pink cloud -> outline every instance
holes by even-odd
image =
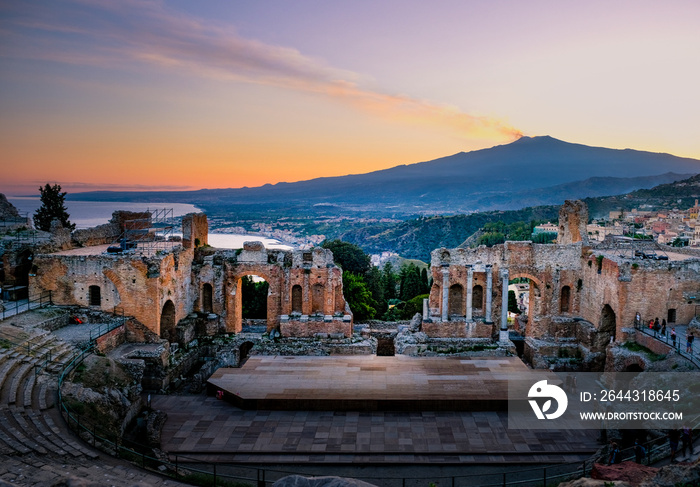
[[[49,2],[33,9],[32,2],[22,2],[3,8],[8,27],[0,31],[0,38],[6,46],[0,50],[0,55],[102,67],[127,67],[136,62],[168,69],[180,70],[196,76],[268,85],[323,95],[373,115],[398,122],[448,128],[462,136],[499,139],[521,137],[520,131],[497,119],[469,114],[452,107],[403,95],[389,94],[362,88],[359,82],[361,75],[335,68],[320,60],[309,57],[292,48],[267,44],[239,36],[229,27],[207,23],[170,11],[159,1],[135,1],[77,0],[72,2]]]

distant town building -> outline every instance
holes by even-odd
[[[547,222],[547,223],[535,226],[533,229],[533,235],[544,233],[551,233],[558,234],[558,225]]]

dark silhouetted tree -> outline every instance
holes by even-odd
[[[242,318],[263,319],[267,318],[267,300],[269,285],[266,281],[255,282],[251,276],[244,276],[242,279]]]
[[[396,298],[397,296],[396,290],[397,280],[397,276],[393,271],[393,267],[391,263],[387,262],[384,266],[382,275],[382,279],[384,299],[388,301]]]
[[[351,272],[358,275],[364,275],[370,270],[371,264],[371,258],[358,246],[354,244],[335,239],[337,240],[325,240],[320,246],[333,252],[334,262],[341,267],[344,271]]]
[[[518,306],[516,295],[515,291],[509,289],[508,294],[508,311],[515,314],[520,314],[521,312]]]
[[[40,195],[41,205],[36,211],[33,217],[35,227],[40,230],[50,231],[52,222],[54,219],[58,220],[64,228],[68,228],[72,231],[76,226],[69,221],[69,215],[65,206],[65,202],[66,192],[61,192],[61,186],[57,184],[51,185],[47,183],[44,187],[39,187]]]

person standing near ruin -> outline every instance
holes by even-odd
[[[691,455],[693,453],[692,440],[692,430],[688,425],[684,425],[681,431],[682,452],[682,456],[686,456],[685,455],[688,448]]]
[[[665,340],[666,336],[666,332],[667,324],[665,319],[663,319],[661,325],[661,333]]]
[[[616,442],[612,441],[610,445],[611,449],[609,455],[608,463],[609,465],[621,463],[621,453],[618,446]]]
[[[640,444],[638,439],[635,439],[634,450],[635,458],[635,462],[639,464],[641,464],[643,460],[646,455],[646,449]]]
[[[676,336],[675,327],[672,327],[671,330],[670,334],[673,348],[675,348],[676,344]]]
[[[688,334],[687,339],[687,343],[686,352],[692,354],[693,343],[694,341],[694,336],[692,332]]]
[[[660,329],[660,324],[658,316],[657,318],[655,318],[653,325],[654,334],[655,338],[657,336]]]
[[[671,458],[670,460],[672,464],[675,460],[675,457],[678,450],[679,440],[681,435],[680,431],[676,429],[671,429],[668,434],[669,444],[671,454]]]

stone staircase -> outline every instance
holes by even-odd
[[[49,333],[32,337],[30,346],[23,344],[0,351],[0,464],[11,457],[16,458],[26,456],[31,459],[30,465],[43,457],[46,462],[93,459],[99,458],[96,453],[74,439],[73,435],[65,426],[55,403],[58,379],[57,375],[77,350]]]

